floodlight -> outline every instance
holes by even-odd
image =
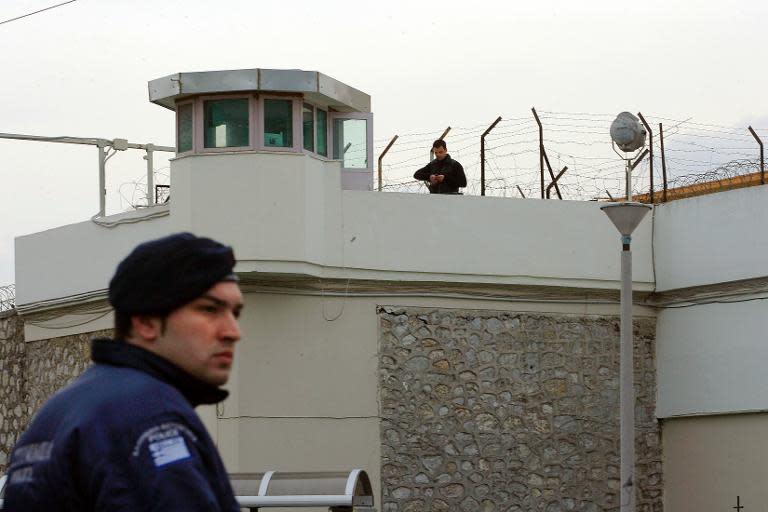
[[[633,152],[645,145],[646,130],[637,117],[629,112],[621,112],[610,126],[610,135],[615,144],[624,152]]]

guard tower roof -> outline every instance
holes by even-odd
[[[194,95],[253,91],[268,92],[285,92],[302,93],[306,99],[329,107],[341,112],[370,112],[371,105],[370,96],[359,90],[317,71],[261,69],[245,69],[239,70],[192,72],[177,73],[150,81],[148,85],[150,101],[172,110],[176,110],[176,101]]]

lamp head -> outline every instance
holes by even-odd
[[[615,144],[624,152],[633,152],[645,145],[646,131],[644,127],[636,116],[629,112],[621,112],[612,123],[610,129],[610,135]]]

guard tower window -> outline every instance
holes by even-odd
[[[314,144],[314,127],[315,123],[314,118],[314,107],[304,102],[302,111],[303,127],[303,146],[306,151],[315,151]]]
[[[204,148],[212,148],[239,147],[249,146],[249,100],[245,97],[235,99],[224,99],[204,101]]]
[[[264,146],[269,147],[282,147],[289,148],[293,147],[293,131],[292,100],[264,99]]]
[[[181,153],[193,150],[193,103],[187,103],[179,106],[177,116],[178,120],[177,131],[177,151]]]
[[[343,160],[343,168],[354,169],[366,169],[368,166],[368,158],[367,120],[363,119],[334,119],[333,126],[333,155],[334,159]]]
[[[317,130],[316,145],[316,152],[321,155],[327,157],[328,154],[327,149],[327,112],[320,109],[316,109],[316,126]]]

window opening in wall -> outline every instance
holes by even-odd
[[[343,160],[343,168],[353,169],[357,168],[364,169],[368,168],[367,154],[367,120],[363,119],[335,119],[333,123],[333,158]]]
[[[292,108],[293,100],[264,99],[264,145],[268,147],[293,147],[293,129]]]
[[[204,102],[204,148],[240,147],[249,145],[249,112],[248,105],[250,101],[246,98],[210,100]]]
[[[177,135],[177,151],[180,153],[193,150],[193,104],[189,103],[178,107],[177,118],[178,118]]]
[[[314,109],[312,105],[305,103],[304,102],[302,111],[303,123],[303,146],[305,150],[314,151]]]
[[[320,109],[316,109],[316,125],[317,129],[316,146],[316,152],[323,156],[327,156],[327,112]]]

